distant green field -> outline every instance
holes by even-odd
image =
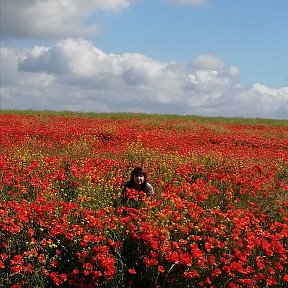
[[[155,120],[159,119],[164,120],[175,119],[188,120],[203,122],[215,122],[237,124],[256,125],[261,124],[277,126],[288,126],[288,120],[282,119],[256,118],[232,117],[216,117],[200,116],[192,115],[170,114],[157,114],[135,113],[118,112],[112,113],[108,113],[100,112],[102,113],[92,112],[84,112],[62,111],[40,110],[0,110],[0,114],[24,114],[45,115],[73,117],[97,118],[101,118],[105,119],[109,118],[114,119],[125,119],[138,118]]]

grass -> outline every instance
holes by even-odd
[[[288,126],[288,120],[284,119],[255,118],[229,117],[221,117],[223,116],[215,117],[201,116],[191,115],[169,114],[155,114],[137,113],[115,112],[99,112],[101,113],[93,112],[84,112],[62,111],[40,110],[0,110],[0,114],[13,114],[36,115],[58,116],[73,117],[98,118],[103,119],[131,119],[136,118],[140,119],[161,120],[175,120],[179,119],[189,121],[195,121],[203,123],[224,123],[228,124],[251,125],[261,125],[284,126]]]

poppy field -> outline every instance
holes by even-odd
[[[0,170],[0,287],[120,287],[174,288],[191,287],[229,288],[248,287],[288,287],[288,121],[253,121],[205,119],[187,116],[95,114],[81,115],[39,113],[1,113]],[[130,178],[130,173],[135,166],[143,166],[148,172],[148,181],[154,186],[155,194],[150,197],[130,189],[128,200],[123,204],[120,196],[124,182]]]

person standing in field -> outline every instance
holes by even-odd
[[[135,167],[132,172],[129,180],[124,183],[124,186],[122,190],[121,197],[124,202],[129,198],[128,191],[130,189],[132,189],[138,192],[143,192],[148,196],[152,195],[154,194],[154,190],[151,184],[147,182],[147,172],[141,167]]]

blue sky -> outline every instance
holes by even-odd
[[[131,112],[189,114],[215,116],[280,118],[288,119],[288,1],[284,0],[273,1],[189,0],[97,0],[39,0],[1,0],[1,109],[37,109],[109,112]]]
[[[135,5],[122,14],[115,15],[107,14],[102,16],[103,21],[106,25],[106,32],[92,40],[106,51],[121,53],[129,51],[136,51],[161,60],[167,61],[174,60],[178,62],[188,62],[198,55],[203,54],[213,54],[221,58],[226,63],[237,65],[243,72],[243,81],[250,84],[257,81],[277,87],[288,84],[288,1],[280,1],[255,0],[227,1],[211,1],[199,6],[173,5],[171,1],[162,0],[158,1],[148,0],[144,1],[137,1]]]

